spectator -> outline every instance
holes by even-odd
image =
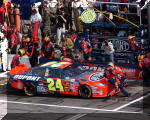
[[[33,25],[37,22],[42,22],[42,18],[40,14],[39,14],[35,8],[34,10],[33,8],[32,13],[30,20],[32,25]]]
[[[43,22],[43,37],[50,36],[51,34],[51,28],[50,27],[51,23],[51,19],[50,19],[52,15],[51,14],[49,10],[48,11],[48,6],[44,6],[44,12],[42,18],[43,20],[42,24]]]
[[[67,35],[63,34],[62,37],[62,39],[59,45],[59,48],[60,46],[62,53],[63,51],[63,56],[66,57],[73,59],[74,59],[73,49],[74,45],[72,41],[69,36],[70,35]]]
[[[78,18],[80,14],[79,6],[80,8],[81,6],[81,4],[79,0],[75,0],[72,2],[73,16],[74,22],[73,20],[74,24],[76,33],[77,32],[79,31]]]
[[[66,14],[66,21],[67,19],[66,25],[66,29],[72,31],[72,13],[71,0],[65,0],[64,3],[64,10]]]
[[[34,25],[35,25],[35,23],[37,23],[37,22],[42,22],[42,18],[41,15],[37,12],[37,10],[35,9],[32,10],[32,14],[30,20],[31,21],[32,31],[34,30]],[[39,44],[41,45],[39,47],[41,47],[42,42],[41,41],[43,39],[41,38],[41,30],[40,30],[40,26],[37,31],[38,31],[38,40],[39,40]],[[33,33],[33,32],[32,32]]]
[[[36,2],[38,3],[33,3],[31,6],[32,11],[33,10],[36,9],[37,13],[39,13],[39,7],[41,4],[41,2]]]
[[[64,2],[63,4],[64,0],[58,0],[57,5],[57,15],[61,14],[62,10],[64,10]]]
[[[104,50],[105,56],[105,61],[108,60],[110,61],[108,62],[114,62],[114,51],[115,51],[113,47],[113,45],[110,40],[106,40],[102,43],[101,50]]]
[[[48,5],[49,5],[49,8],[50,12],[56,14],[57,10],[57,4],[58,4],[57,0],[51,0]]]
[[[57,11],[57,6],[58,8],[57,4],[58,4],[57,0],[51,0],[49,3],[49,7],[48,7],[52,16],[51,19],[51,24],[55,25],[56,23],[56,17],[57,13],[56,15]]]
[[[65,24],[67,21],[65,17],[65,14],[63,10],[60,15],[59,14],[56,20],[57,30],[57,39],[56,44],[59,45],[61,38],[62,33],[65,33]]]

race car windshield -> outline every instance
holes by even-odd
[[[84,70],[79,68],[67,67],[69,68],[64,69],[64,72],[70,76],[71,77],[77,76],[87,71],[88,70]]]

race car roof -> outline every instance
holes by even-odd
[[[70,62],[64,62],[54,61],[50,61],[52,62],[48,62],[40,66],[44,67],[48,66],[47,67],[55,68],[59,68],[63,69],[73,64]]]

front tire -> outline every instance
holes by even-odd
[[[37,90],[36,86],[32,83],[28,82],[30,83],[26,83],[24,87],[24,91],[27,96],[35,96],[37,94]]]
[[[85,98],[86,99],[91,97],[92,96],[92,92],[90,87],[87,85],[81,85],[78,90],[79,94],[79,95],[81,98]]]

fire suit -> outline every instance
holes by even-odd
[[[92,56],[91,51],[92,53],[92,48],[89,42],[88,42],[84,40],[83,39],[80,45],[79,50],[80,53],[83,52],[84,60],[92,61],[90,60],[92,60]]]
[[[26,44],[26,54],[28,55],[31,66],[34,67],[38,64],[38,54],[39,56],[38,47],[38,43],[31,41],[27,43]]]
[[[44,42],[42,46],[41,52],[41,56],[49,59],[53,59],[54,57],[54,47],[52,42]]]
[[[142,58],[141,66],[140,66],[143,71],[143,75],[141,76],[143,76],[144,84],[145,85],[149,87],[150,85],[150,73],[149,75],[150,71],[150,53],[146,53],[143,59]]]
[[[105,76],[108,80],[110,83],[110,84],[114,85],[113,86],[116,90],[117,92],[118,90],[118,84],[116,78],[117,73],[116,72],[112,66],[109,66],[104,70]]]
[[[19,55],[17,53],[13,58],[11,65],[11,69],[19,65],[20,63]]]
[[[118,67],[117,66],[111,67],[113,66],[109,66],[105,69],[104,73],[105,71],[105,76],[114,87],[116,90],[117,91],[118,91],[118,87],[122,93],[126,96],[130,96],[130,95],[123,87],[125,79],[125,75],[122,70]],[[112,89],[112,91],[107,95],[112,94],[110,93],[114,91]],[[117,76],[120,75],[120,77]],[[119,78],[121,79],[116,79]]]
[[[7,67],[7,56],[8,42],[7,40],[4,36],[4,34],[3,37],[3,38],[0,43],[0,47],[1,61],[2,67],[2,71],[6,71]],[[4,33],[0,33],[1,34],[2,34]]]
[[[138,42],[136,40],[132,39],[133,40],[129,40],[129,44],[133,53],[133,54],[130,55],[130,63],[133,64],[137,62],[137,58],[139,53],[139,47],[140,49]]]
[[[126,83],[125,80],[126,80],[125,73],[117,66],[114,67],[114,68],[117,74],[117,76],[120,81],[119,85],[117,86],[119,87],[121,92],[126,96],[129,96],[129,93],[123,88]]]

